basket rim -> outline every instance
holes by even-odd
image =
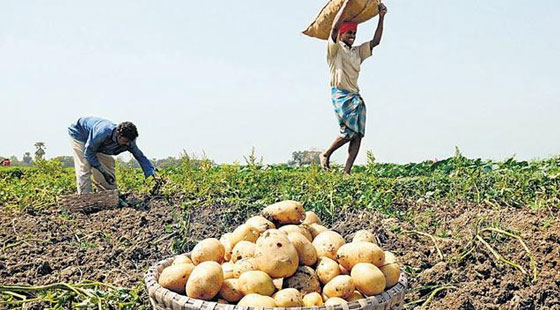
[[[190,304],[194,307],[200,309],[205,308],[205,309],[228,310],[279,310],[290,309],[313,310],[348,310],[365,308],[369,306],[381,305],[391,301],[394,297],[403,296],[408,286],[408,280],[402,269],[397,284],[386,290],[380,294],[371,296],[344,304],[331,305],[327,306],[299,307],[273,307],[275,308],[266,307],[240,306],[231,304],[223,304],[215,302],[192,298],[172,291],[163,287],[158,283],[159,275],[164,268],[171,265],[176,256],[171,257],[160,261],[151,266],[144,277],[144,281],[150,300],[154,303],[160,306],[169,306],[169,309],[188,309],[185,305]],[[161,294],[163,299],[156,298]],[[190,255],[190,253],[185,253],[181,255]]]

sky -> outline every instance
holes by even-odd
[[[46,142],[47,158],[71,154],[67,126],[80,117],[94,115],[118,122],[133,121],[139,129],[138,145],[150,159],[177,156],[184,151],[199,157],[206,156],[218,163],[243,162],[253,147],[266,164],[288,162],[293,151],[326,149],[339,132],[330,97],[329,72],[326,60],[326,42],[301,34],[327,2],[316,0],[263,1],[259,0],[227,1],[63,1],[59,0],[41,1],[1,0],[0,10],[0,156],[22,156],[24,152],[34,152],[34,142]],[[362,65],[359,85],[368,109],[366,131],[357,163],[364,164],[369,149],[380,162],[407,163],[452,156],[457,145],[467,157],[501,160],[513,156],[519,159],[538,159],[560,154],[560,18],[560,2],[551,0],[532,1],[502,0],[441,1],[385,0],[388,9],[382,42]],[[356,44],[372,39],[377,23],[377,17],[359,26]],[[332,156],[336,162],[343,163],[348,152],[344,146]]]

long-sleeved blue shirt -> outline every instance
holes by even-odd
[[[155,175],[154,167],[138,147],[135,140],[130,142],[130,145],[121,145],[117,143],[116,125],[110,121],[96,117],[85,117],[80,119],[75,123],[71,124],[68,129],[69,135],[74,139],[85,143],[85,157],[91,166],[99,170],[101,166],[96,154],[101,153],[109,155],[117,155],[125,151],[131,152],[142,168],[145,176]]]

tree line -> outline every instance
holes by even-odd
[[[10,162],[10,166],[33,166],[35,162],[45,160],[46,150],[46,144],[43,142],[37,142],[33,145],[35,146],[35,151],[32,156],[31,152],[25,152],[20,160],[15,156],[6,157],[0,156],[0,162],[8,158]],[[302,151],[294,151],[292,154],[292,158],[286,163],[291,166],[302,166],[314,164],[320,165],[320,161],[319,157],[321,152],[316,150],[304,150]],[[154,166],[162,169],[180,166],[184,157],[189,155],[185,152],[178,158],[170,156],[166,158],[160,159],[152,158],[150,160]],[[139,164],[134,158],[126,161],[118,157],[116,159],[117,165],[126,168],[140,168]],[[63,167],[74,167],[74,160],[72,156],[58,156],[51,159],[53,160],[61,162]],[[255,162],[260,162],[262,165],[262,157],[257,161],[254,148],[253,148],[248,158],[244,156],[245,161],[249,164],[254,164]]]

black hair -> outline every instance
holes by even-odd
[[[138,132],[136,126],[131,122],[121,122],[117,127],[117,134],[128,139],[128,140],[132,141],[138,137]]]

